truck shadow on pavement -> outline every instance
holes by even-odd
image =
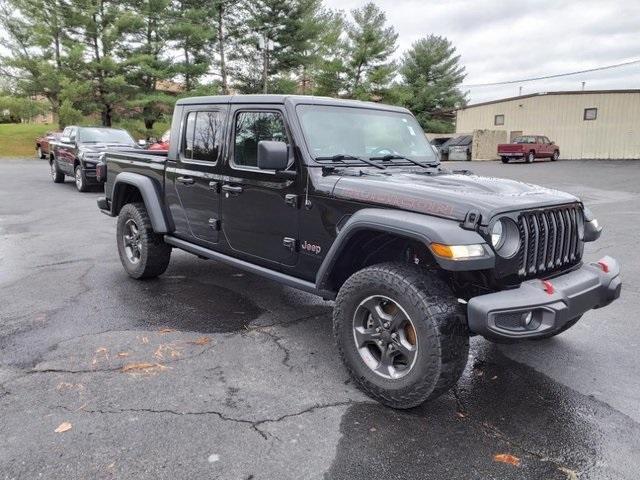
[[[356,404],[348,409],[341,421],[342,438],[337,448],[337,456],[331,469],[326,475],[326,479],[351,479],[413,478],[444,479],[454,478],[477,479],[604,479],[635,478],[640,468],[640,429],[637,423],[605,404],[560,385],[530,368],[506,358],[497,347],[482,340],[476,340],[469,364],[458,386],[451,392],[438,399],[408,411],[395,411],[376,404]]]

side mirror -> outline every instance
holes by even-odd
[[[286,143],[277,141],[271,141],[263,140],[258,143],[257,156],[257,165],[259,169],[281,171],[286,169],[288,164],[288,147]]]
[[[139,139],[137,143],[140,147],[144,147],[143,148],[147,146],[147,141],[143,139]]]
[[[552,141],[551,139],[550,143],[551,145],[555,145],[555,141]]]
[[[69,144],[72,143],[71,138],[67,136],[61,136],[60,139],[61,143]]]

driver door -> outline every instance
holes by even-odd
[[[291,146],[291,138],[286,127],[284,111],[277,107],[260,105],[255,107],[237,107],[232,113],[230,143],[231,148],[221,189],[221,204],[222,228],[229,246],[234,252],[250,256],[264,264],[276,264],[291,266],[297,264],[298,207],[297,188],[299,179],[276,175],[276,171],[262,170],[257,167],[257,143],[263,140],[283,141]],[[294,163],[293,148],[289,148],[290,166]]]

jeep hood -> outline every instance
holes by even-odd
[[[482,215],[481,223],[485,224],[495,215],[499,213],[577,202],[578,198],[570,194],[517,181],[490,177],[483,177],[475,175],[437,172],[432,174],[425,172],[389,170],[357,176],[344,175],[336,182],[333,193],[337,198],[401,209],[462,221],[470,210],[475,210]]]

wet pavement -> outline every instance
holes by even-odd
[[[43,478],[396,479],[636,479],[640,470],[640,376],[638,372],[640,263],[634,249],[640,237],[640,162],[566,162],[519,165],[451,163],[452,168],[471,168],[477,173],[514,178],[559,188],[581,195],[606,228],[600,241],[586,247],[586,260],[596,260],[606,253],[622,261],[624,287],[621,299],[606,309],[588,313],[575,327],[554,340],[505,346],[474,337],[468,366],[456,390],[411,411],[394,411],[374,403],[353,386],[336,355],[331,333],[331,303],[234,269],[175,250],[167,273],[157,280],[138,282],[124,275],[115,247],[115,220],[100,214],[94,204],[99,192],[79,194],[70,180],[62,186],[50,182],[45,162],[0,160],[0,478]],[[72,427],[61,434],[54,431],[65,421]]]

